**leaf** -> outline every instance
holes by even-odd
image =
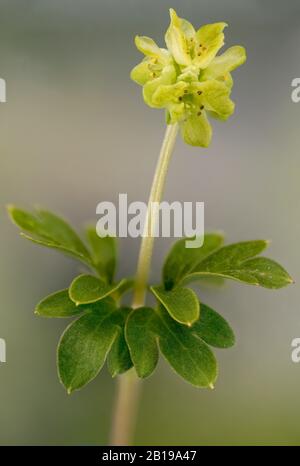
[[[172,319],[164,308],[161,306],[157,312],[150,308],[141,308],[133,310],[126,322],[126,327],[125,331],[127,343],[129,347],[132,360],[139,377],[147,377],[152,373],[156,366],[158,358],[158,353],[157,342],[162,353],[175,371],[188,382],[198,387],[210,387],[212,388],[217,376],[217,364],[214,355],[207,345],[187,327],[178,323]]]
[[[131,368],[133,364],[132,363],[128,347],[125,339],[125,335],[124,328],[126,319],[128,315],[131,310],[130,308],[121,308],[114,313],[114,321],[119,327],[119,332],[114,342],[108,355],[107,362],[109,371],[112,377],[125,372]]]
[[[274,289],[278,289],[287,285],[293,283],[293,280],[283,267],[274,261],[270,259],[263,257],[256,257],[258,258],[251,259],[243,263],[241,271],[237,270],[235,274],[235,278],[242,279],[247,279],[250,283],[250,280],[255,280],[255,284],[262,286],[266,288]]]
[[[91,226],[87,228],[87,237],[92,250],[92,257],[96,268],[100,274],[108,283],[112,283],[114,278],[116,268],[117,258],[117,242],[115,237],[108,236],[104,237],[99,237],[96,231],[95,227]]]
[[[48,296],[39,302],[35,309],[35,314],[45,317],[70,317],[78,315],[84,310],[81,306],[76,306],[75,304],[69,297],[68,288],[54,293]],[[88,308],[85,305],[84,309]]]
[[[110,285],[106,284],[103,280],[92,275],[84,274],[75,278],[71,284],[69,290],[69,296],[73,302],[77,305],[90,303],[98,301],[110,295],[116,291],[123,283],[123,280],[114,285]]]
[[[132,361],[136,370],[137,374],[140,378],[145,378],[151,375],[153,371],[154,371],[158,361],[158,349],[155,335],[153,332],[155,327],[154,323],[156,319],[156,315],[152,309],[147,307],[141,307],[131,312],[127,320],[125,328],[125,336],[129,349]]]
[[[179,324],[172,319],[164,309],[160,306],[159,313],[159,321],[158,330],[159,336],[158,340],[160,349],[162,353],[173,369],[188,382],[198,387],[208,387],[212,388],[217,377],[217,363],[214,355],[207,344],[198,337],[194,335],[190,328]]]
[[[69,394],[75,390],[80,389],[96,377],[104,363],[108,353],[112,346],[120,331],[118,324],[120,321],[120,309],[115,309],[114,301],[109,298],[98,303],[93,306],[93,311],[89,311],[70,325],[66,329],[61,338],[58,348],[58,368],[60,380],[66,388]]]
[[[204,242],[201,248],[186,248],[185,244],[188,238],[184,238],[178,241],[174,244],[166,258],[163,268],[163,280],[165,287],[167,290],[171,289],[183,279],[187,275],[202,261],[210,254],[223,245],[223,236],[219,233],[211,233],[204,236]]]
[[[237,243],[225,246],[219,249],[213,253],[203,261],[199,265],[195,266],[192,272],[210,270],[219,270],[231,268],[240,264],[244,261],[253,257],[261,253],[268,245],[268,241],[260,240],[255,241],[248,241]]]
[[[12,205],[13,206],[8,206],[8,212],[13,222],[22,230],[21,235],[27,239],[38,244],[51,248],[57,249],[67,254],[80,260],[90,266],[92,262],[89,252],[75,231],[70,227],[66,221],[50,212],[40,209],[36,209],[34,213],[27,212]]]
[[[224,318],[215,311],[206,305],[201,302],[201,315],[198,321],[193,324],[191,331],[204,340],[208,344],[215,347],[222,348],[228,348],[234,345],[235,341],[234,333],[229,325]]]
[[[199,300],[198,300],[197,296],[193,290],[187,288],[179,287],[179,286],[169,291],[164,290],[163,286],[157,286],[155,287],[151,287],[151,290],[159,301],[166,309],[169,313],[172,318],[181,323],[190,326],[199,318],[200,310]]]
[[[233,244],[222,248],[215,252],[193,269],[191,273],[184,280],[185,283],[192,281],[204,276],[214,276],[232,279],[253,285],[269,288],[280,288],[294,282],[286,271],[277,263],[269,259],[262,257],[254,257],[267,247],[268,241],[260,241],[252,241]]]

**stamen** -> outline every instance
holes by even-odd
[[[202,94],[202,91],[197,91],[197,94],[200,95]]]
[[[198,111],[197,116],[201,116],[201,114],[203,113],[199,112]]]
[[[200,108],[202,111],[204,109],[204,105],[201,105]]]

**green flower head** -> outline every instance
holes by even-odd
[[[208,116],[222,120],[226,120],[234,111],[234,102],[229,98],[233,83],[231,72],[246,61],[246,53],[244,48],[240,46],[233,46],[221,55],[217,56],[218,51],[224,44],[224,35],[223,31],[227,24],[223,22],[205,25],[196,31],[190,22],[178,17],[175,11],[171,8],[170,13],[171,20],[170,25],[165,35],[166,48],[159,48],[152,39],[142,36],[136,36],[135,43],[139,51],[146,56],[131,72],[131,78],[143,87],[143,95],[145,102],[152,108],[166,108],[166,116],[168,124],[180,123],[183,140],[190,145],[208,147],[211,141],[212,129],[207,117]]]

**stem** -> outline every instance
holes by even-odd
[[[152,207],[158,205],[161,201],[165,184],[166,177],[174,146],[178,130],[178,124],[167,126],[156,169],[150,193],[144,231],[140,249],[136,275],[132,307],[136,308],[144,305],[146,292],[150,269],[154,242],[154,237],[153,233],[155,228],[156,212]],[[130,445],[133,432],[135,427],[140,387],[141,383],[135,373],[133,368],[119,378],[116,403],[111,435],[111,445]]]

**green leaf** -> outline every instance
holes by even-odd
[[[192,325],[191,331],[197,335],[208,344],[215,347],[222,348],[228,348],[234,345],[235,339],[233,331],[229,325],[224,318],[215,311],[206,305],[201,302],[201,315],[199,320]]]
[[[166,289],[170,290],[177,284],[187,275],[202,261],[211,253],[222,246],[223,242],[223,235],[218,233],[205,234],[203,246],[199,248],[186,248],[186,242],[188,238],[184,238],[178,241],[174,244],[166,258],[163,268],[163,281]]]
[[[230,268],[240,264],[244,261],[253,257],[261,253],[268,245],[268,241],[260,240],[254,241],[247,241],[233,244],[225,246],[219,249],[210,255],[204,260],[200,263],[194,267],[193,272],[200,270],[202,271],[207,270],[218,270]]]
[[[151,287],[151,290],[159,301],[166,309],[169,313],[172,318],[181,323],[190,326],[199,318],[200,310],[199,300],[198,300],[197,296],[193,290],[187,288],[179,287],[179,286],[169,291],[164,290],[163,286],[157,286],[155,287]]]
[[[286,271],[278,264],[271,260],[261,257],[256,258],[255,256],[262,252],[268,245],[267,241],[260,240],[258,241],[251,241],[238,243],[223,247],[212,254],[194,268],[189,275],[185,277],[184,283],[192,281],[204,276],[214,276],[231,279],[253,285],[271,288],[280,288],[294,282]]]
[[[241,269],[235,271],[234,278],[245,281],[252,282],[257,285],[272,289],[278,289],[293,283],[293,280],[284,268],[273,260],[263,257],[256,257],[258,258],[251,259],[243,263]]]
[[[69,297],[68,288],[54,293],[48,296],[39,302],[35,309],[35,314],[45,317],[59,317],[63,318],[66,317],[70,317],[78,315],[87,308],[85,305],[84,309],[80,306],[76,306],[75,304]]]
[[[158,349],[154,332],[155,328],[156,315],[152,309],[147,307],[142,307],[132,311],[127,320],[125,328],[125,336],[130,352],[131,358],[134,364],[137,374],[141,378],[145,378],[151,375],[155,369],[158,361]]]
[[[110,295],[116,291],[123,284],[123,280],[114,285],[109,285],[99,278],[92,275],[84,274],[75,278],[71,284],[69,290],[69,296],[73,302],[77,305],[90,303],[98,301]]]
[[[63,334],[58,347],[58,368],[60,380],[66,388],[69,394],[73,391],[81,388],[94,379],[101,369],[112,346],[120,331],[120,309],[115,309],[114,301],[110,298],[97,303],[93,306],[93,310],[89,311],[70,325],[67,328]]]
[[[132,363],[128,347],[125,339],[125,335],[124,328],[126,319],[131,310],[130,308],[121,308],[114,312],[114,321],[119,328],[119,332],[114,342],[108,355],[107,362],[108,368],[110,373],[112,377],[125,372],[131,368],[133,364]]]
[[[208,387],[212,388],[217,377],[217,363],[213,353],[205,342],[193,334],[192,329],[178,323],[177,324],[161,306],[158,312],[159,317],[158,326],[158,341],[161,352],[174,370],[189,383],[198,387]]]
[[[205,342],[203,341],[191,331],[193,329],[178,323],[172,319],[164,308],[161,306],[157,312],[150,308],[142,308],[136,309],[130,314],[126,324],[126,340],[129,347],[132,360],[139,377],[147,377],[152,373],[156,366],[158,358],[158,354],[157,341],[162,353],[175,371],[188,382],[198,387],[210,387],[212,388],[217,376],[217,364],[214,355]]]
[[[9,214],[13,222],[22,230],[21,235],[27,239],[38,244],[51,248],[58,249],[66,254],[76,258],[89,265],[92,263],[90,255],[84,244],[74,230],[70,227],[66,221],[50,212],[40,209],[36,209],[34,213],[27,212],[12,205],[8,207]]]
[[[92,250],[92,256],[95,266],[99,273],[108,283],[112,283],[114,278],[116,268],[117,258],[117,241],[115,237],[106,236],[102,238],[98,236],[95,228],[91,226],[87,228],[87,237]]]

